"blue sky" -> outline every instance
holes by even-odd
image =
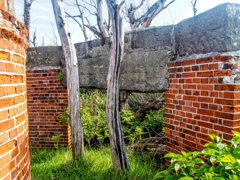
[[[44,37],[44,45],[54,45],[53,39],[54,39],[53,27],[54,27],[56,36],[58,33],[55,24],[51,2],[51,0],[35,0],[32,5],[31,18],[31,37],[36,28],[37,39],[37,43],[39,46],[41,45]],[[190,5],[190,0],[176,0],[173,4],[169,6],[169,8],[165,10],[154,20],[152,24],[153,26],[173,24],[173,23],[177,23],[182,20],[187,18],[193,16],[193,12]],[[235,3],[240,3],[240,0],[197,0],[197,14],[201,13],[218,5],[224,3],[228,2]],[[75,43],[83,41],[83,36],[81,31],[77,24],[70,20],[69,21],[69,28],[72,34],[74,44]],[[23,20],[22,13],[23,15],[23,0],[15,0],[15,6],[16,14],[19,20]],[[77,15],[77,9],[73,7],[69,6],[65,6],[67,12],[71,13],[73,15]],[[74,2],[74,0],[66,0],[70,4]],[[94,39],[94,36],[89,36],[89,39]],[[151,2],[155,2],[157,0],[148,0]],[[58,43],[60,46],[60,41],[58,38]],[[140,1],[136,0],[134,1]]]

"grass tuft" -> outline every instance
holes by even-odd
[[[70,159],[72,159],[71,150],[66,149],[52,150],[42,150],[36,151],[31,153],[31,175],[33,180],[144,180],[153,179],[153,176],[160,170],[160,166],[157,163],[155,159],[146,155],[142,154],[141,155],[133,152],[128,152],[128,156],[130,163],[131,168],[130,171],[119,174],[115,174],[112,167],[111,155],[110,151],[110,147],[103,147],[102,149],[92,148],[86,148],[85,152],[85,156],[83,160],[80,159],[74,162]]]

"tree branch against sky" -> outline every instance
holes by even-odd
[[[51,22],[54,22],[54,18],[53,13],[51,8],[49,8],[51,5],[51,1],[47,0],[35,0],[31,7],[32,8],[31,15],[31,26],[32,30],[37,29],[37,40],[42,41],[42,38],[45,37],[44,44],[47,45],[52,45],[52,43],[48,37],[47,39],[46,34],[49,37],[53,37],[52,32]],[[151,26],[168,25],[172,23],[169,13],[175,14],[173,15],[176,16],[175,23],[177,23],[182,20],[193,16],[193,11],[191,6],[188,5],[191,0],[175,0],[175,2],[170,5],[166,10],[162,11],[160,16],[156,18],[152,21]],[[203,12],[220,4],[228,2],[235,3],[240,3],[239,0],[202,0],[197,2],[197,15]],[[68,19],[70,30],[73,38],[73,43],[83,42],[84,39],[82,35],[79,36],[80,27],[77,23],[70,19]],[[24,5],[23,0],[15,0],[15,8],[18,19],[23,20],[23,10]],[[78,13],[78,9],[71,6],[65,6],[67,12],[71,12],[71,15]],[[157,1],[155,0],[149,0],[149,7]],[[66,2],[69,4],[73,4],[76,0],[67,0]],[[89,31],[87,31],[89,40],[94,38],[89,35]],[[135,0],[137,6],[142,0]],[[31,31],[31,33],[30,37],[34,37],[33,36],[34,31]],[[108,24],[108,16],[105,19]],[[129,3],[129,0],[125,1]],[[89,0],[84,1],[89,2]],[[102,12],[106,14],[105,11]],[[41,42],[38,42],[39,45]],[[92,25],[96,25],[95,23]],[[170,0],[167,1],[170,2]]]

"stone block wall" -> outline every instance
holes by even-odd
[[[59,68],[51,69],[52,68],[40,69],[33,69],[27,69],[27,89],[28,93],[27,95],[28,103],[29,125],[29,131],[30,145],[31,149],[39,149],[52,148],[55,143],[51,140],[52,136],[56,135],[63,134],[60,140],[60,145],[68,148],[71,144],[70,127],[63,125],[59,120],[59,116],[64,110],[68,105],[67,88],[63,86],[57,78],[60,71]]]
[[[210,57],[168,63],[170,75],[169,84],[169,89],[165,93],[166,106],[165,111],[165,124],[166,146],[166,151],[168,151],[179,153],[182,151],[188,151],[201,150],[203,146],[209,139],[208,134],[215,134],[226,139],[231,139],[232,135],[232,130],[240,130],[240,85],[234,83],[237,83],[240,75],[238,70],[239,64],[239,57],[223,56],[208,56]]]
[[[30,159],[29,154],[28,131],[27,99],[26,90],[26,70],[25,51],[27,47],[25,43],[25,39],[28,35],[27,31],[19,21],[5,10],[5,5],[1,0],[0,7],[0,179],[5,180],[15,179],[26,180],[30,179]]]

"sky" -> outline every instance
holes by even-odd
[[[31,12],[31,28],[30,32],[32,38],[33,33],[36,29],[37,41],[37,46],[48,45],[60,45],[61,43],[59,39],[57,29],[56,29],[51,0],[35,0],[32,5]],[[159,14],[152,23],[152,26],[158,26],[163,25],[176,24],[182,20],[193,16],[193,11],[191,5],[191,0],[174,0],[176,1],[166,9]],[[204,12],[220,4],[228,2],[232,3],[236,3],[240,4],[240,0],[197,0],[197,14]],[[84,41],[82,32],[77,23],[76,23],[70,19],[68,21],[69,28],[71,32],[73,39],[74,43],[82,42]],[[23,21],[23,0],[15,0],[15,7],[16,15],[19,20]],[[72,15],[77,15],[78,11],[75,7],[70,5],[74,3],[74,0],[64,0],[68,3],[65,6],[66,11]],[[89,33],[89,40],[96,38]],[[158,0],[149,0],[150,5]],[[89,18],[91,22],[95,23],[93,19]],[[128,30],[127,26],[125,24],[125,29]],[[135,0],[136,2],[141,0]],[[167,0],[168,3],[171,0]],[[127,2],[128,0],[124,0]],[[86,0],[84,1],[90,1]]]

